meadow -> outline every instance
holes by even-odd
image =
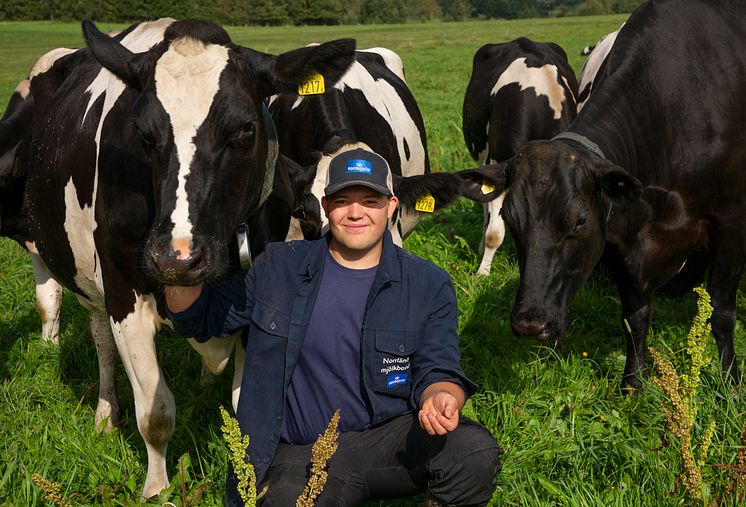
[[[662,394],[649,382],[640,396],[623,396],[619,390],[624,363],[624,344],[616,289],[599,269],[574,300],[572,328],[553,348],[513,336],[508,320],[518,282],[518,268],[510,238],[497,253],[490,277],[477,277],[482,219],[481,206],[465,201],[426,219],[405,241],[405,248],[449,270],[459,298],[462,359],[466,373],[482,387],[466,405],[464,413],[486,425],[506,451],[492,506],[642,506],[692,505],[678,478],[682,460],[674,438],[667,433],[661,408]],[[145,474],[146,452],[136,426],[131,390],[123,368],[117,373],[123,425],[107,435],[92,431],[98,384],[95,350],[88,331],[87,314],[69,292],[64,294],[59,347],[43,343],[34,300],[33,270],[25,251],[8,239],[0,239],[0,505],[45,505],[43,492],[31,482],[32,473],[61,484],[61,495],[73,505],[137,505]],[[538,41],[554,41],[564,48],[576,73],[582,64],[580,49],[619,27],[625,15],[508,21],[326,27],[233,27],[228,30],[236,43],[275,54],[311,42],[343,37],[356,37],[359,48],[386,46],[403,58],[407,81],[420,105],[427,129],[430,158],[434,170],[451,171],[473,166],[461,134],[461,108],[474,54],[481,45],[526,36]],[[172,487],[151,503],[158,505],[221,505],[227,453],[220,435],[219,405],[230,406],[230,377],[224,374],[209,385],[200,385],[200,359],[187,343],[165,329],[156,338],[161,366],[177,401],[177,423],[167,458]],[[707,342],[708,365],[701,371],[700,419],[716,421],[716,430],[703,472],[706,499],[722,506],[740,505],[735,482],[727,466],[736,466],[746,411],[743,389],[723,380],[713,338]],[[80,47],[83,42],[78,24],[0,23],[0,103],[4,103],[39,55],[56,46]],[[681,366],[689,327],[697,305],[693,295],[675,300],[656,295],[649,344]],[[742,370],[746,369],[746,335],[741,319],[736,326],[736,348]],[[382,506],[416,506],[418,498],[366,503]],[[746,317],[746,298],[739,294],[738,312]],[[99,29],[122,28],[101,23]]]

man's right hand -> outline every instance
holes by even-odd
[[[174,313],[182,312],[190,307],[199,297],[203,288],[202,284],[191,286],[164,286],[164,292],[167,306],[170,311]]]

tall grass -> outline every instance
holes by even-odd
[[[666,436],[659,392],[648,385],[640,396],[623,397],[619,390],[624,364],[624,345],[617,292],[601,272],[594,275],[573,302],[573,326],[554,349],[513,336],[508,318],[519,277],[511,240],[496,255],[490,277],[476,277],[482,218],[481,207],[462,201],[440,214],[426,218],[405,243],[406,248],[449,270],[459,298],[462,357],[467,374],[483,387],[467,404],[464,412],[486,425],[506,450],[493,504],[559,506],[687,505],[689,501],[677,479],[681,458]],[[42,343],[34,303],[32,270],[23,250],[4,238],[0,243],[0,505],[43,505],[43,492],[31,482],[32,473],[61,484],[62,494],[74,504],[136,505],[144,479],[146,453],[136,426],[131,390],[122,368],[118,372],[123,425],[103,436],[92,431],[98,383],[95,349],[88,334],[86,314],[68,292],[64,297],[59,348]],[[524,34],[536,40],[557,42],[566,50],[576,71],[582,63],[578,50],[620,25],[624,16],[380,26],[245,28],[228,29],[237,43],[276,53],[314,41],[343,37],[357,37],[359,47],[386,46],[401,54],[408,82],[424,113],[433,167],[447,171],[472,166],[461,135],[461,106],[474,52],[484,43],[505,41]],[[157,336],[159,359],[177,402],[177,421],[167,460],[173,487],[153,503],[219,505],[222,497],[227,453],[220,435],[219,405],[229,405],[230,380],[224,376],[207,386],[199,385],[200,360],[183,341],[167,330]],[[718,428],[702,476],[719,505],[738,505],[735,493],[724,494],[731,475],[713,464],[735,465],[746,406],[741,390],[727,383],[720,372],[714,340],[708,340],[709,362],[702,372],[700,416],[715,420]],[[81,46],[80,27],[70,24],[0,23],[0,97],[4,102],[38,55],[56,46]],[[654,297],[655,313],[648,343],[677,363],[686,348],[686,333],[697,306],[693,295],[677,300]],[[743,369],[746,346],[742,321],[736,326],[736,348]],[[372,505],[415,506],[416,498],[368,503]],[[746,299],[739,293],[738,314],[746,316]]]

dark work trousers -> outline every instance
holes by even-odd
[[[443,503],[461,506],[484,505],[489,501],[496,486],[497,473],[502,469],[498,458],[502,452],[492,435],[478,423],[462,417],[458,428],[445,436],[431,436],[421,429],[416,414],[409,413],[370,429],[340,434],[338,449],[328,464],[328,480],[316,502],[316,506],[356,506],[366,499],[401,497],[414,495],[428,490],[430,494]],[[312,444],[296,445],[280,443],[262,486],[258,490],[268,485],[267,496],[258,504],[262,507],[285,507],[294,506],[309,477]]]

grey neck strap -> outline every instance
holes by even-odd
[[[268,147],[265,170],[259,201],[254,208],[250,210],[248,216],[250,216],[260,208],[266,201],[273,190],[275,172],[275,168],[279,151],[278,138],[275,125],[273,121],[266,105],[262,103],[262,114],[265,126]],[[251,266],[252,260],[250,248],[249,233],[248,225],[245,223],[241,223],[236,232],[237,237],[240,263],[242,268],[247,268]]]
[[[584,136],[571,132],[567,131],[559,134],[555,136],[552,140],[563,139],[567,139],[575,142],[579,144],[588,150],[603,158],[606,158],[603,152],[596,143],[593,142]]]

